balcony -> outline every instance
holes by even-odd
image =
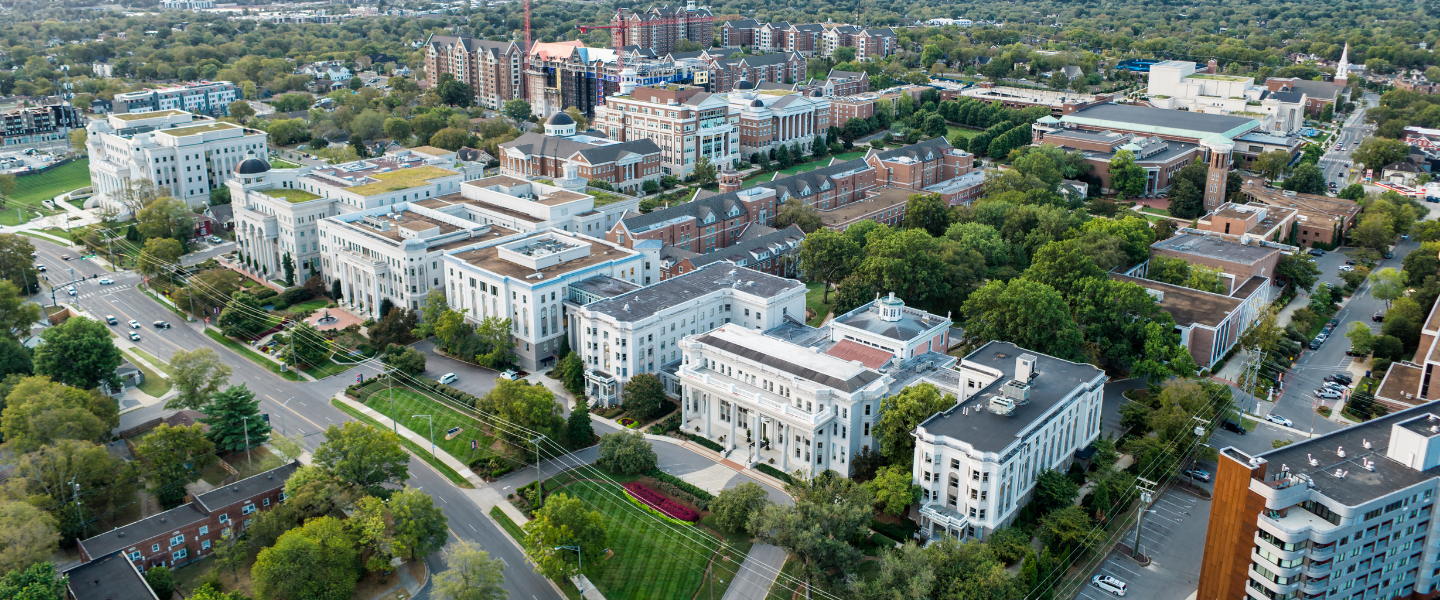
[[[727,377],[714,376],[707,370],[686,366],[680,369],[678,373],[681,378],[691,382],[702,383],[710,387],[728,391],[732,400],[742,400],[754,406],[761,408],[770,413],[784,416],[790,420],[799,422],[813,427],[828,420],[833,415],[833,411],[829,406],[819,411],[805,411],[787,402],[766,397],[765,393],[747,384],[734,381]]]

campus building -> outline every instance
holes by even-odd
[[[0,114],[0,139],[3,139],[3,146],[28,145],[49,142],[67,142],[70,130],[85,127],[86,119],[77,108],[69,105],[56,104],[43,106],[11,109]]]
[[[1142,278],[1112,273],[1111,278],[1117,281],[1132,283],[1145,288],[1160,308],[1171,315],[1180,338],[1180,344],[1201,369],[1213,369],[1239,342],[1240,337],[1258,317],[1268,303],[1266,288],[1257,281],[1254,285],[1242,286],[1228,296]]]
[[[702,47],[710,47],[714,39],[713,15],[707,7],[697,7],[691,0],[686,7],[675,6],[653,7],[644,11],[616,12],[611,19],[611,26],[625,25],[625,41],[627,45],[637,45],[642,48],[653,50],[658,56],[674,52],[678,41],[687,40],[698,44]]]
[[[113,98],[112,112],[121,114],[176,110],[216,117],[228,116],[229,104],[241,99],[240,88],[231,82],[225,81],[205,82],[116,94]]]
[[[823,138],[831,125],[829,100],[818,90],[806,95],[802,93],[778,91],[756,91],[750,81],[741,80],[736,86],[736,91],[728,95],[729,113],[736,116],[739,144],[738,150],[745,159],[756,153],[769,153],[783,146],[789,149],[798,148],[803,155],[812,154],[811,147],[817,137]]]
[[[501,42],[479,39],[467,35],[439,36],[432,34],[424,44],[426,51],[425,61],[426,71],[431,86],[437,85],[439,75],[449,72],[457,81],[471,85],[474,90],[478,105],[497,111],[502,110],[505,102],[522,97],[522,72],[525,52],[516,42]]]
[[[183,200],[192,206],[208,205],[210,192],[231,180],[236,167],[252,153],[266,154],[266,132],[194,115],[183,110],[167,109],[142,113],[114,112],[104,119],[91,121],[86,127],[90,177],[100,206],[121,216],[134,214],[140,207],[132,192],[142,181],[152,183],[166,195]]]
[[[739,116],[733,114],[727,98],[724,94],[712,94],[697,87],[675,89],[639,87],[628,95],[610,97],[605,105],[596,109],[593,127],[613,140],[623,142],[644,139],[654,142],[660,149],[661,174],[685,178],[693,172],[696,162],[703,157],[718,169],[729,169],[744,157],[740,153]]]
[[[1046,470],[1067,471],[1076,453],[1100,436],[1103,386],[1108,376],[1098,368],[1029,351],[1007,342],[989,342],[960,360],[957,366],[930,375],[943,392],[954,395],[957,404],[923,421],[915,430],[913,481],[922,488],[919,524],[923,535],[933,540],[943,537],[984,539],[997,528],[1008,526],[1030,498],[1039,474]]]
[[[458,192],[463,179],[462,173],[440,166],[454,164],[423,153],[405,152],[333,166],[272,169],[267,161],[252,155],[237,166],[227,184],[231,191],[235,236],[244,263],[256,274],[269,278],[283,278],[288,260],[299,283],[316,274],[323,274],[328,285],[338,273],[332,255],[340,250],[341,240],[328,238],[319,231],[321,222],[330,217],[378,209],[401,210],[409,203]],[[376,297],[362,304],[368,313],[377,313],[382,298]],[[352,249],[368,256],[374,249]],[[358,283],[361,290],[377,284]],[[410,307],[411,302],[399,303],[392,300],[397,306]],[[353,303],[358,300],[347,294],[347,299]],[[406,283],[420,286],[419,280]]]
[[[550,228],[599,237],[628,212],[638,210],[638,198],[586,187],[586,180],[577,177],[572,167],[570,177],[554,182],[538,180],[529,181],[501,175],[463,183],[458,193],[420,201],[417,205],[446,212],[476,223],[500,226],[514,231],[527,233]]]
[[[516,139],[499,145],[502,175],[518,178],[540,178],[559,179],[566,176],[566,165],[574,165],[578,178],[603,181],[617,190],[628,193],[641,192],[645,181],[658,181],[662,176],[661,148],[650,138],[642,137],[628,141],[620,141],[576,132],[576,122],[564,112],[553,113],[545,124],[545,134],[527,132]]]
[[[652,285],[637,288],[601,275],[573,286],[576,291],[567,297],[570,345],[585,364],[587,396],[597,404],[608,406],[618,403],[626,383],[637,373],[657,374],[665,365],[681,361],[680,340],[731,324],[747,329],[767,330],[790,318],[802,318],[805,313],[805,286],[798,281],[741,268],[727,261],[719,261],[679,276],[667,278]]]
[[[1309,102],[1305,89],[1294,85],[1285,85],[1286,80],[1257,85],[1253,77],[1218,74],[1218,66],[1213,59],[1208,67],[1202,67],[1191,61],[1170,60],[1150,65],[1147,94],[1149,103],[1158,108],[1221,115],[1233,115],[1257,119],[1261,124],[1261,131],[1282,136],[1294,135],[1303,127]],[[1329,88],[1334,88],[1333,83],[1313,82]],[[1330,103],[1334,98],[1334,89],[1329,93]]]
[[[661,252],[661,280],[674,277],[720,261],[726,261],[742,267],[783,277],[796,277],[799,270],[799,252],[806,235],[796,224],[779,230],[763,225],[752,223],[746,226],[732,245],[705,253],[691,252],[675,246],[663,246]]]
[[[1155,242],[1151,247],[1151,257],[1162,256],[1183,260],[1189,264],[1219,270],[1225,282],[1225,295],[1233,295],[1242,288],[1258,286],[1266,291],[1263,296],[1268,303],[1279,290],[1271,282],[1282,254],[1294,253],[1295,247],[1268,241],[1251,239],[1250,243],[1228,240],[1208,232],[1186,228],[1168,239]],[[1144,276],[1144,271],[1132,270],[1131,275]],[[1148,261],[1137,268],[1142,269],[1148,265]]]
[[[489,317],[511,320],[517,366],[523,370],[534,371],[551,366],[559,359],[569,323],[565,308],[575,285],[598,276],[625,282],[620,288],[640,287],[647,276],[657,282],[658,245],[631,250],[598,238],[551,228],[522,235],[487,239],[465,247],[447,250],[442,258],[447,301],[452,308],[465,311],[465,320],[475,325]]]
[[[1061,91],[1003,86],[998,86],[991,82],[984,82],[968,87],[959,92],[960,96],[972,97],[986,102],[997,103],[1005,107],[1021,109],[1036,106],[1043,106],[1050,109],[1052,116],[1066,115],[1093,106],[1110,102],[1114,98],[1114,94],[1086,94],[1070,91]]]
[[[1440,412],[1433,401],[1253,456],[1230,446],[1220,450],[1199,581],[1198,600],[1241,598],[1399,598],[1432,597],[1440,588],[1440,572],[1436,571],[1437,554],[1434,506],[1440,471]]]

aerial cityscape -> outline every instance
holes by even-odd
[[[0,502],[0,600],[1106,600],[1351,600],[1440,598],[1440,376],[1440,77],[1440,18],[1428,3],[1269,0],[1255,3],[1075,2],[642,3],[590,0],[348,1],[16,0],[0,3]]]

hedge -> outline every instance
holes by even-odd
[[[628,497],[641,506],[671,521],[692,525],[700,519],[699,515],[695,510],[680,504],[637,482],[626,483],[624,488]]]
[[[871,520],[869,524],[869,528],[893,540],[907,540],[912,538],[914,532],[919,529],[912,530],[898,525],[887,523],[877,520]]]
[[[477,406],[479,399],[473,395],[452,387],[424,378],[416,378],[402,382],[397,381],[396,386],[407,387],[424,392],[431,392],[439,394],[473,409]],[[346,388],[347,395],[353,396],[362,403],[367,401],[371,394],[391,388],[387,377],[378,376],[362,384],[353,384]]]
[[[265,300],[276,296],[279,294],[269,287],[261,286],[263,288],[253,294],[257,300]]]
[[[644,473],[644,474],[654,479],[669,492],[675,495],[685,494],[693,497],[693,502],[703,510],[708,510],[710,503],[716,498],[707,491],[697,487],[679,478],[655,468],[652,468]]]
[[[685,433],[685,436],[691,441],[705,447],[718,452],[724,452],[725,448],[720,444],[702,436]]]
[[[794,481],[792,476],[767,464],[761,463],[756,468],[760,471],[787,483],[793,484]]]

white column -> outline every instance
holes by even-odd
[[[778,436],[781,442],[778,446],[782,449],[781,472],[788,472],[788,458],[791,448],[790,435],[787,427],[783,424],[777,421],[776,427]]]
[[[727,439],[727,443],[726,446],[727,450],[733,450],[736,446],[736,441],[735,443],[738,415],[738,407],[732,401],[730,407],[731,412],[729,421],[730,429]]]
[[[714,410],[709,400],[708,394],[702,394],[701,400],[702,404],[702,410],[704,410],[706,416],[704,420],[704,435],[707,439],[711,438],[711,425],[715,418]]]

